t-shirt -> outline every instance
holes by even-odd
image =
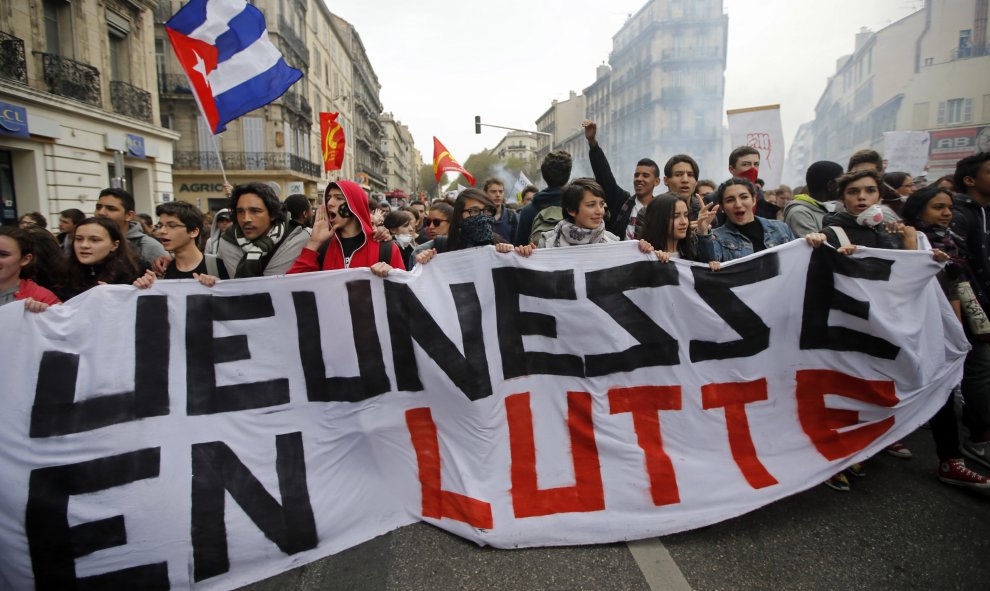
[[[186,272],[178,269],[176,260],[174,259],[170,262],[166,270],[163,279],[192,279],[194,274],[207,274],[207,270],[205,256],[201,260],[199,264],[194,270]]]
[[[344,267],[349,269],[350,258],[354,253],[365,241],[365,237],[363,233],[359,233],[356,235],[349,238],[339,237],[344,258]]]
[[[629,223],[626,230],[626,240],[637,240],[638,214],[645,208],[641,201],[637,198],[633,207],[630,212]]]

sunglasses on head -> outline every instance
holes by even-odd
[[[448,220],[436,218],[427,218],[423,221],[425,226],[435,226],[439,227],[442,223],[446,223]]]

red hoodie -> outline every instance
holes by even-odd
[[[349,209],[360,222],[365,241],[352,255],[347,268],[371,267],[380,260],[380,243],[373,240],[373,231],[367,194],[358,184],[350,181],[338,181],[327,185],[324,195],[324,200],[321,206],[325,206],[329,190],[335,186],[343,192]],[[332,237],[320,268],[317,252],[307,247],[303,249],[287,274],[344,269],[344,256],[339,238],[335,233]],[[394,268],[405,270],[400,250],[393,241],[390,265]]]
[[[15,300],[23,300],[29,297],[46,304],[53,305],[62,303],[60,299],[47,289],[36,284],[33,280],[27,279],[21,279],[18,290],[15,294]]]

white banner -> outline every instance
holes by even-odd
[[[783,171],[785,152],[779,105],[771,105],[744,109],[728,110],[727,117],[731,143],[733,149],[740,146],[749,146],[759,150],[760,156],[759,177],[763,179],[768,190],[777,188],[780,184]]]
[[[412,273],[396,272],[383,281],[364,269],[221,282],[212,291],[193,281],[159,282],[147,291],[105,285],[41,314],[26,313],[20,303],[0,307],[4,410],[0,418],[0,588],[66,589],[77,585],[228,589],[274,575],[422,519],[481,544],[505,548],[611,542],[668,534],[728,519],[810,487],[910,433],[935,413],[960,377],[967,345],[962,330],[932,278],[938,267],[927,253],[864,249],[850,258],[797,241],[711,270],[681,261],[661,264],[631,243],[541,250],[528,259],[484,248],[444,254]]]
[[[886,161],[885,170],[889,172],[905,172],[914,176],[922,176],[926,173],[930,144],[929,131],[895,131],[893,132],[884,132],[884,149],[883,154]]]

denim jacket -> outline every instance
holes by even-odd
[[[714,229],[712,233],[712,240],[714,248],[715,260],[725,262],[737,259],[754,253],[754,248],[748,237],[742,234],[734,224],[728,222],[722,226]],[[794,240],[795,236],[788,226],[782,222],[774,220],[770,220],[757,216],[755,218],[761,224],[764,235],[764,246],[768,249]]]

